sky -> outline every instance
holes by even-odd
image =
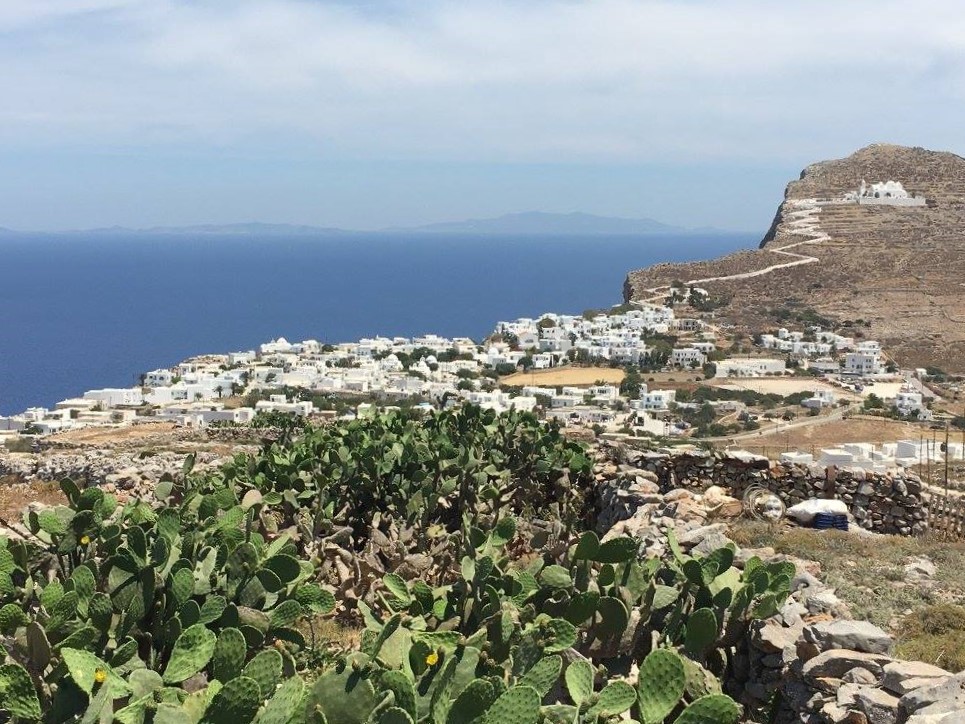
[[[769,0],[144,0],[0,0],[0,227],[31,230],[261,221],[373,229],[535,210],[652,218],[683,226],[765,231],[788,181],[810,162],[844,156],[874,141],[962,152],[961,130],[965,112],[965,5],[959,0],[812,0],[792,3]]]

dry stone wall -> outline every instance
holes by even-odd
[[[680,454],[658,453],[623,450],[619,454],[624,463],[654,475],[662,492],[683,488],[699,493],[712,486],[720,486],[739,499],[752,486],[763,487],[779,496],[787,506],[814,498],[832,498],[844,501],[857,524],[866,529],[881,533],[912,535],[923,533],[927,527],[927,507],[923,497],[921,479],[909,472],[876,473],[857,468],[840,468],[792,463],[775,463],[763,457],[748,454],[691,452]]]

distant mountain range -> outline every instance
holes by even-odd
[[[713,234],[729,233],[713,228],[690,229],[666,224],[647,218],[637,219],[601,216],[578,212],[561,214],[540,212],[526,212],[503,215],[499,217],[446,222],[410,227],[392,227],[375,232],[303,225],[260,223],[260,222],[156,227],[135,229],[119,226],[62,232],[66,234],[173,235],[289,236],[322,236],[385,233],[465,234],[582,236],[595,235],[676,235],[704,233]],[[22,233],[1,227],[0,233]]]
[[[601,235],[622,234],[632,235],[651,234],[675,234],[690,233],[689,229],[665,224],[649,218],[636,219],[601,216],[578,212],[562,214],[539,212],[524,212],[490,218],[438,223],[403,229],[390,229],[390,231],[424,232],[428,233],[507,234]]]

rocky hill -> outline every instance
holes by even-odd
[[[784,320],[825,318],[836,323],[856,322],[864,336],[880,340],[903,366],[934,366],[958,373],[965,370],[965,159],[950,153],[875,143],[845,158],[808,165],[798,180],[789,183],[773,223],[757,250],[741,252],[705,262],[658,265],[629,273],[623,292],[627,300],[661,299],[672,281],[695,282],[727,302],[716,312],[740,326],[756,329],[779,326]],[[924,206],[861,204],[853,197],[865,180],[869,184],[897,180],[911,196],[925,198]]]

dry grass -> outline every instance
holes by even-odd
[[[777,552],[816,562],[821,566],[821,579],[836,589],[838,596],[847,603],[856,619],[868,620],[882,627],[897,631],[902,618],[925,606],[943,603],[965,602],[965,542],[949,542],[934,536],[908,537],[822,531],[792,527],[775,528],[763,523],[740,521],[731,528],[730,535],[739,545],[750,547],[771,547]],[[937,567],[935,577],[923,583],[905,581],[904,565],[913,557],[928,557]]]
[[[25,483],[13,476],[1,476],[0,481],[0,516],[7,520],[18,519],[24,507],[29,503],[35,501],[50,505],[66,504],[66,499],[59,487],[56,483],[44,482],[35,482]]]
[[[136,425],[125,425],[118,427],[93,427],[67,431],[50,436],[49,440],[53,443],[59,442],[76,444],[105,445],[142,440],[161,434],[173,432],[176,428],[174,422],[162,422],[140,423]]]
[[[887,419],[854,418],[843,420],[798,427],[786,431],[778,430],[763,434],[750,440],[741,442],[741,447],[753,452],[760,452],[765,447],[772,455],[777,451],[791,450],[812,451],[818,456],[822,448],[835,447],[843,443],[853,443],[866,442],[879,446],[885,442],[895,442],[901,439],[917,439],[922,435],[931,436],[932,431],[919,425]]]
[[[530,372],[518,372],[499,379],[500,384],[515,386],[533,385],[538,386],[589,386],[599,382],[618,384],[624,379],[625,373],[622,369],[614,368],[584,367],[562,367]]]
[[[965,607],[952,604],[939,604],[922,608],[907,616],[902,620],[899,630],[899,642],[895,652],[901,657],[927,662],[957,673],[965,668]]]

